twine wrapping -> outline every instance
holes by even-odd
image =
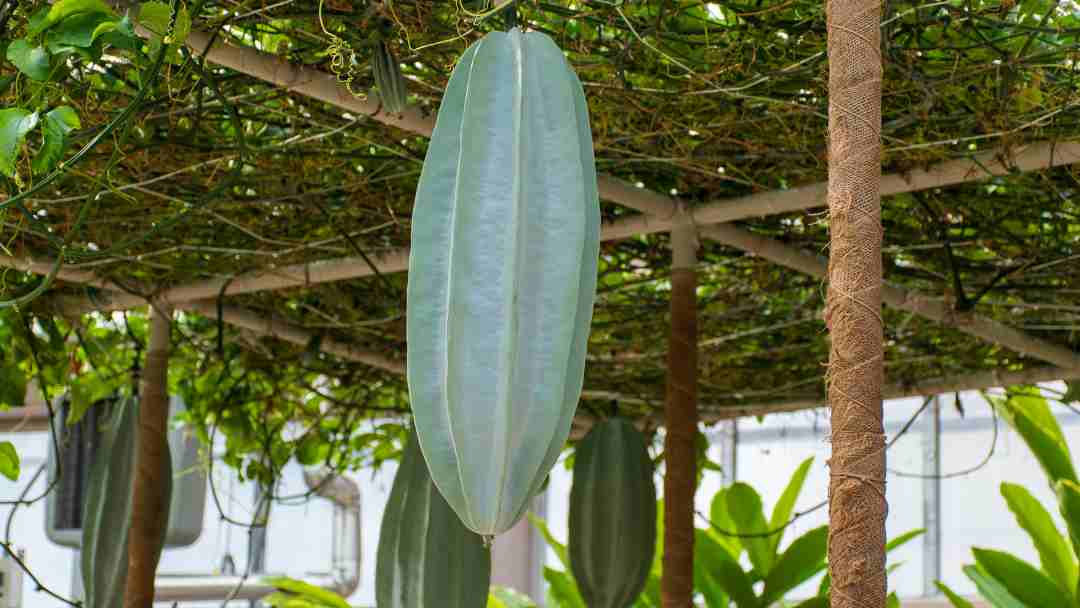
[[[880,147],[881,102],[880,7],[878,0],[827,0],[829,76],[829,182],[830,242],[829,287],[826,317],[831,339],[827,386],[832,415],[832,456],[830,460],[829,512],[830,518],[829,565],[832,582],[832,608],[884,608],[886,600],[885,521],[887,510],[885,494],[885,446],[882,422],[883,334],[881,311],[882,264],[881,258]]]

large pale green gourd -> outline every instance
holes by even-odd
[[[564,445],[580,393],[596,283],[600,216],[591,134],[583,89],[562,53],[547,35],[516,30],[490,33],[466,50],[449,81],[420,178],[413,218],[408,286],[408,381],[416,428],[434,482],[467,527],[483,535],[501,534],[521,518]]]
[[[569,523],[569,543],[570,566],[582,597],[589,608],[626,608],[632,605],[645,585],[653,562],[656,540],[656,491],[653,479],[653,471],[644,436],[627,419],[613,418],[594,427],[576,449],[570,500]]]
[[[413,436],[407,446],[393,484],[381,525],[376,561],[376,608],[485,608],[487,601],[490,577],[490,552],[479,535],[465,528],[431,481],[426,463]]]

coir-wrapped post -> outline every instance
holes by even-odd
[[[696,232],[687,210],[680,208],[671,235],[673,257],[671,283],[671,311],[665,413],[664,538],[661,590],[663,608],[688,608],[692,607],[694,543],[694,497],[696,482],[696,448],[698,419],[697,402],[697,348],[696,255],[697,243]]]
[[[882,265],[881,257],[880,168],[881,81],[880,28],[881,11],[879,0],[827,0],[829,79],[829,186],[828,190],[830,241],[829,286],[826,319],[831,341],[826,390],[832,414],[832,454],[830,462],[829,512],[830,517],[829,564],[832,583],[831,606],[835,608],[884,608],[886,600],[885,525],[886,514],[884,433],[882,424],[883,336],[881,309]]]

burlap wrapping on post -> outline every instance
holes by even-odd
[[[680,207],[671,235],[673,255],[671,286],[671,312],[665,411],[664,539],[662,565],[661,595],[663,608],[691,608],[693,592],[694,528],[694,497],[696,485],[697,431],[698,422],[697,399],[697,360],[696,253],[697,245],[696,230],[686,209]]]
[[[878,0],[827,0],[829,79],[829,187],[828,191],[830,238],[829,286],[826,321],[832,339],[826,385],[832,416],[829,504],[830,527],[829,554],[833,608],[884,608],[886,600],[885,525],[886,514],[884,433],[882,424],[883,336],[881,309],[882,265],[881,261],[880,172],[881,77],[880,30],[881,7]]]

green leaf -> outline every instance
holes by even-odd
[[[82,48],[90,48],[99,35],[116,28],[117,19],[109,14],[96,12],[78,14],[64,20],[51,29],[47,35],[47,42],[50,48],[67,46]]]
[[[42,46],[31,46],[26,39],[19,39],[12,42],[8,47],[6,57],[18,70],[33,80],[42,81],[47,80],[50,74],[50,55]]]
[[[295,595],[287,594],[280,592],[275,592],[262,598],[261,602],[266,605],[272,608],[322,608],[322,605],[314,603],[307,599]]]
[[[557,541],[552,534],[544,521],[530,512],[526,514],[530,522],[536,527],[550,547],[551,547],[559,559],[562,566],[569,572],[570,568],[569,554],[565,545]]]
[[[1030,392],[1018,392],[1010,394],[1009,398],[993,401],[995,405],[1009,425],[1020,434],[1037,459],[1049,478],[1051,487],[1063,478],[1078,483],[1077,476],[1071,460],[1071,455],[1059,425],[1050,410],[1044,398]]]
[[[796,539],[779,558],[765,579],[765,585],[762,597],[762,604],[767,607],[780,599],[788,592],[814,576],[825,568],[828,538],[828,525],[813,529]]]
[[[543,573],[545,579],[549,585],[549,593],[560,608],[587,608],[583,600],[580,595],[575,583],[569,574],[546,567],[545,566]]]
[[[1075,555],[1080,555],[1080,484],[1065,480],[1058,483],[1055,488],[1059,505],[1059,509],[1067,526]]]
[[[1010,594],[1003,585],[984,571],[980,566],[974,565],[963,566],[963,571],[975,584],[983,598],[987,600],[995,608],[1027,608],[1024,604]]]
[[[974,606],[968,601],[957,594],[945,584],[940,581],[934,581],[937,587],[946,597],[955,608],[974,608]]]
[[[26,375],[23,371],[13,364],[8,364],[0,363],[0,409],[5,409],[9,407],[17,407],[25,404],[25,399],[27,383],[27,379]]]
[[[492,601],[497,602],[496,605],[502,608],[536,608],[536,604],[526,595],[510,588],[498,586],[493,586],[490,591],[488,608],[493,608]]]
[[[278,589],[292,593],[319,606],[325,606],[329,608],[351,608],[347,601],[335,593],[314,585],[286,577],[266,577],[263,582]]]
[[[20,460],[14,444],[9,441],[0,442],[0,473],[12,481],[16,481],[20,473]]]
[[[50,6],[47,13],[36,15],[37,19],[32,19],[28,32],[30,36],[36,36],[60,22],[75,15],[90,13],[112,14],[111,9],[101,0],[60,0]]]
[[[26,136],[36,125],[38,121],[38,114],[30,112],[21,108],[9,108],[0,111],[0,173],[8,177],[13,177],[15,173],[16,161],[18,153],[25,141]]]
[[[887,596],[886,604],[886,608],[901,608],[900,602],[898,597],[894,591]]]
[[[723,488],[716,493],[712,500],[710,510],[710,522],[712,526],[709,531],[710,535],[724,546],[732,556],[739,557],[743,549],[739,537],[723,535],[715,529],[735,532],[736,528],[728,510],[727,495],[729,488]]]
[[[701,593],[707,608],[730,608],[730,597],[723,587],[715,579],[712,572],[717,569],[716,560],[725,559],[725,553],[727,561],[734,561],[724,546],[706,532],[702,530],[695,530],[694,589]]]
[[[44,174],[55,168],[62,158],[68,144],[67,137],[73,130],[81,127],[80,119],[74,109],[69,106],[60,106],[45,114],[43,124],[43,143],[38,153],[32,161],[32,168],[35,174]]]
[[[1018,523],[1029,535],[1039,555],[1042,568],[1064,591],[1076,589],[1078,573],[1075,557],[1069,544],[1059,531],[1045,508],[1023,487],[1015,484],[1003,483],[1000,487],[1000,491]]]
[[[796,605],[794,608],[830,608],[830,601],[828,597],[820,595],[806,600]]]
[[[143,25],[160,39],[168,33],[171,14],[170,6],[166,2],[153,1],[143,3],[140,8],[139,17],[139,22]],[[184,41],[190,32],[191,24],[191,19],[186,7],[179,7],[176,20],[170,40],[170,44],[179,44]]]
[[[116,387],[114,384],[104,381],[96,374],[86,374],[71,386],[70,396],[71,400],[67,424],[75,424],[85,415],[86,411],[96,403],[112,394]]]
[[[762,508],[761,498],[755,490],[747,484],[738,481],[727,490],[727,508],[738,532],[744,535],[760,535],[741,539],[749,554],[751,561],[759,575],[764,578],[771,570],[775,556],[772,551],[770,538],[764,535],[768,530]]]
[[[730,596],[738,608],[759,608],[759,602],[753,590],[751,579],[728,552],[701,530],[695,530],[695,541],[708,548],[704,551],[697,552],[695,562],[695,579],[710,579],[721,589]]]
[[[780,498],[774,506],[768,529],[776,530],[787,525],[791,519],[798,498],[802,490],[809,471],[815,457],[810,457],[803,461],[795,471]],[[779,533],[769,539],[773,555],[777,554],[783,534]]]
[[[142,44],[142,40],[137,35],[129,15],[125,15],[121,20],[114,22],[108,22],[103,24],[96,30],[94,35],[96,40],[99,36],[103,43],[119,48],[131,50],[139,48]]]
[[[915,539],[925,534],[926,530],[921,528],[919,529],[915,529],[902,534],[888,541],[885,548],[887,553],[892,551]]]
[[[1044,574],[1029,564],[1005,552],[979,548],[972,549],[977,564],[988,574],[1002,584],[1010,594],[1029,606],[1066,606],[1070,604],[1070,600],[1066,593]]]
[[[306,466],[311,466],[325,461],[330,452],[330,445],[324,441],[320,436],[313,434],[308,434],[302,438],[296,450],[296,458],[299,463]]]

